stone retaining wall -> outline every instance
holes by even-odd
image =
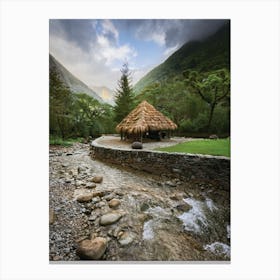
[[[102,146],[96,140],[91,143],[92,157],[100,160],[125,167],[143,171],[160,176],[165,175],[174,178],[178,178],[186,181],[195,183],[206,182],[219,187],[220,189],[229,191],[230,183],[230,159],[225,157],[198,155],[179,153],[171,153],[155,151],[120,149],[106,147]]]

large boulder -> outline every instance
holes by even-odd
[[[131,146],[132,149],[143,149],[143,144],[140,142],[133,142]]]
[[[98,260],[102,257],[105,252],[107,245],[107,240],[104,238],[100,237],[96,237],[96,238],[90,240],[88,239],[82,241],[78,246],[77,250],[77,254],[81,259],[86,260]]]

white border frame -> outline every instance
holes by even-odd
[[[1,4],[1,173],[1,212],[0,279],[123,279],[234,279],[280,279],[279,262],[279,134],[279,1],[155,1],[27,1],[1,1]],[[231,264],[179,264],[159,265],[147,264],[115,265],[111,264],[81,265],[77,264],[61,265],[50,265],[48,259],[48,176],[48,18],[231,18],[232,62],[232,128],[231,132],[232,162],[231,172],[232,216]]]

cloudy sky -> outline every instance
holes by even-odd
[[[133,83],[135,83],[144,75],[154,67],[162,62],[176,50],[185,43],[191,40],[200,40],[214,32],[223,24],[224,20],[154,20],[150,19],[142,20],[114,20],[104,19],[100,20],[54,19],[50,19],[50,53],[71,72],[89,86],[106,86],[114,90],[120,75],[120,69],[124,62],[127,61],[132,72]]]

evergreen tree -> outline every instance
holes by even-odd
[[[115,121],[119,123],[123,118],[127,116],[130,111],[134,108],[134,98],[133,89],[131,83],[132,83],[131,74],[131,73],[126,62],[122,67],[121,71],[122,75],[119,81],[118,82],[118,87],[116,91],[116,98],[115,102],[116,104],[114,109],[115,115]]]

